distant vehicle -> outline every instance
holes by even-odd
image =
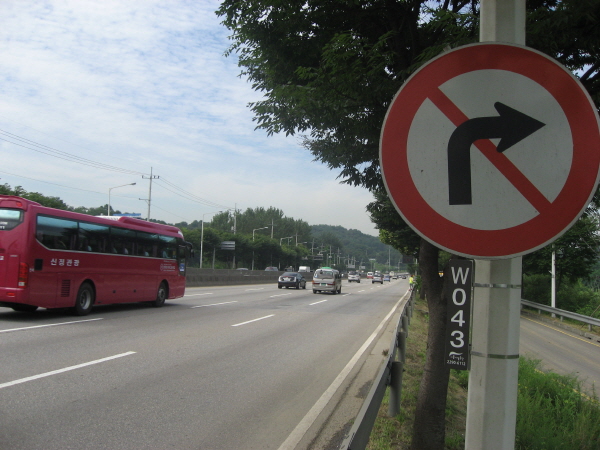
[[[403,279],[406,279],[407,278],[406,275],[401,275],[402,280]]]
[[[391,282],[391,278],[389,274],[387,274],[383,276],[383,281],[386,281]]]
[[[246,271],[250,269],[246,268],[237,268],[236,270],[242,271]]]
[[[280,270],[276,267],[270,266],[265,268],[265,271],[278,271]]]
[[[373,276],[372,280],[372,284],[377,283],[375,282],[383,284],[383,278],[382,274],[378,273],[374,273]]]
[[[0,305],[20,312],[32,312],[39,308],[71,308],[76,315],[87,315],[96,303],[103,304],[133,302],[147,302],[157,307],[162,306],[166,300],[183,297],[185,289],[186,259],[191,246],[184,241],[181,231],[174,226],[162,225],[128,217],[98,217],[41,206],[39,203],[15,196],[0,195]]]
[[[280,276],[278,280],[278,288],[286,287],[287,288],[294,287],[297,289],[306,289],[306,280],[301,273],[294,272],[286,272]]]
[[[374,274],[373,272],[368,272],[367,275],[367,279],[372,279]]]
[[[324,291],[332,292],[334,294],[341,293],[342,280],[339,271],[336,270],[329,267],[324,267],[314,271],[312,285],[314,295],[315,294]]]
[[[350,271],[348,274],[348,282],[356,282],[360,283],[361,281],[360,275],[358,272],[354,271]]]
[[[308,266],[300,266],[298,272],[302,273],[305,272],[311,272],[310,267]]]

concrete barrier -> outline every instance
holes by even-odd
[[[278,278],[284,272],[276,271],[263,271],[216,269],[209,269],[187,268],[186,283],[186,287],[217,286],[252,284],[277,283]]]

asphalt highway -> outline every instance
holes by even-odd
[[[311,419],[344,372],[408,289],[408,280],[397,280],[381,285],[364,281],[360,284],[344,282],[341,295],[313,294],[311,290],[277,289],[276,284],[188,289],[184,298],[168,302],[162,309],[139,304],[99,306],[89,316],[77,318],[64,311],[41,310],[31,315],[0,308],[0,450],[109,449],[200,449],[204,450],[237,449],[292,449]],[[521,354],[543,360],[544,369],[578,376],[589,391],[600,382],[600,343],[525,316],[521,317]]]
[[[342,295],[313,294],[309,284],[307,290],[277,289],[276,284],[188,289],[184,298],[172,301],[159,309],[140,304],[99,306],[88,316],[77,318],[63,311],[40,310],[33,314],[18,313],[8,309],[0,309],[0,349],[2,356],[0,372],[0,449],[73,449],[279,449],[323,395],[408,289],[407,279],[381,285],[364,282],[343,285]]]

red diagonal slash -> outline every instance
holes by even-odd
[[[497,151],[495,145],[489,140],[478,140],[474,144],[488,159],[524,197],[540,214],[552,204],[537,188],[510,160],[506,155]],[[457,127],[469,119],[440,89],[436,89],[428,97],[441,112]]]

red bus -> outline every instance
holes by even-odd
[[[15,196],[0,195],[0,306],[9,307],[17,311],[31,312],[39,308],[70,308],[78,315],[87,315],[94,305],[127,302],[149,302],[156,307],[162,306],[166,299],[182,298],[185,288],[186,258],[188,247],[180,230],[173,226],[163,225],[128,217],[97,217],[45,207],[35,202]]]

